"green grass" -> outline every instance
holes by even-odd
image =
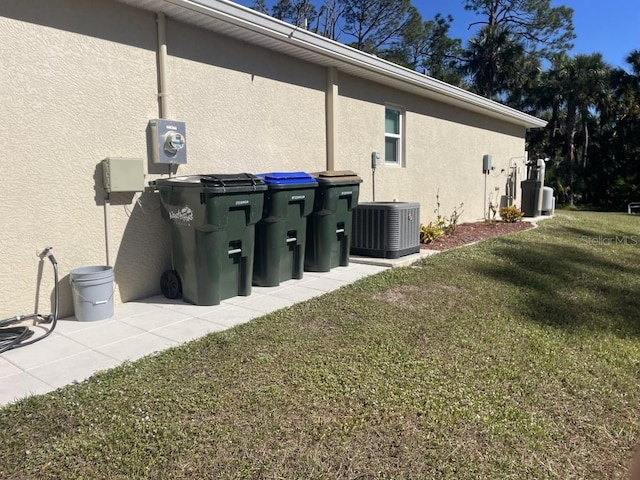
[[[439,254],[414,266],[386,271],[324,296],[272,314],[235,328],[97,375],[87,381],[0,409],[0,478],[174,479],[179,478],[244,479],[522,479],[623,478],[636,441],[640,438],[640,244],[640,216],[583,212],[562,212],[539,228]],[[606,239],[627,239],[627,245]]]

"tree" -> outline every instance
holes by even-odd
[[[344,12],[344,7],[341,5],[340,0],[324,0],[319,9],[316,26],[315,25],[314,32],[333,40],[338,40],[340,31],[338,26]]]
[[[481,29],[469,42],[466,53],[466,70],[474,91],[487,97],[508,102],[520,109],[528,90],[532,88],[531,78],[537,78],[542,60],[565,50],[571,46],[570,40],[574,38],[572,19],[573,10],[566,7],[550,7],[550,0],[464,0],[465,8],[478,14],[482,19],[469,26],[481,25]]]
[[[595,105],[607,68],[600,53],[588,55],[579,54],[572,58],[564,56],[560,58],[558,66],[563,85],[562,91],[566,104],[566,114],[563,151],[564,155],[564,161],[567,171],[567,185],[570,193],[569,202],[573,205],[575,195],[576,145],[575,138],[578,121],[578,114],[582,114],[582,126],[586,129],[586,117],[591,107]],[[584,152],[588,146],[588,131],[584,130],[586,134],[584,139],[585,145]]]
[[[271,14],[273,17],[290,23],[297,26],[305,28],[310,24],[316,21],[317,15],[316,9],[311,0],[278,0],[276,4],[272,7]]]
[[[589,189],[590,198],[593,202],[606,207],[624,208],[628,202],[640,198],[640,51],[631,51],[626,60],[630,67],[630,71],[621,68],[611,69],[608,95],[601,97],[600,118],[599,127],[592,136],[588,155],[592,160],[587,164],[585,175]]]
[[[424,31],[425,47],[423,54],[422,66],[426,74],[449,83],[460,85],[462,81],[461,59],[463,54],[462,41],[458,38],[453,38],[449,37],[449,31],[454,18],[450,15],[444,17],[438,13],[433,19],[424,23]]]
[[[465,55],[466,61],[465,70],[470,78],[470,83],[473,91],[488,98],[498,100],[502,98],[518,86],[531,74],[530,70],[535,69],[536,64],[534,60],[527,55],[523,43],[509,33],[508,29],[501,26],[490,27],[486,26],[473,38],[469,42]]]
[[[559,162],[555,161],[552,171],[558,174],[559,185],[566,192],[566,201],[572,204],[581,195],[590,188],[584,181],[590,153],[590,144],[593,130],[601,139],[602,121],[609,115],[607,111],[611,109],[610,94],[610,67],[604,62],[601,54],[596,53],[588,55],[580,54],[573,57],[562,54],[555,56],[550,68],[541,77],[540,85],[535,89],[539,111],[546,111],[549,122],[546,128],[546,139],[537,138],[537,149],[542,146],[550,157],[562,160]]]
[[[451,39],[448,35],[453,19],[451,16],[444,17],[437,13],[433,20],[423,22],[420,13],[412,6],[409,17],[401,33],[399,40],[395,42],[385,51],[381,53],[382,57],[411,69],[420,71],[435,78],[455,84],[461,84],[461,75],[459,63],[462,56],[461,39]]]
[[[343,9],[343,22],[342,33],[354,39],[349,45],[359,50],[376,54],[387,47],[400,36],[404,27],[410,16],[411,11],[411,0],[338,0]]]
[[[253,2],[251,6],[251,8],[261,13],[268,14],[269,14],[269,12],[264,0],[253,0]]]
[[[563,6],[551,7],[550,0],[464,0],[466,9],[486,18],[470,25],[482,25],[490,30],[500,27],[509,34],[522,41],[528,53],[548,58],[555,54],[566,50],[572,47],[571,40],[575,38],[573,31],[573,9]]]

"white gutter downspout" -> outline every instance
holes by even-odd
[[[164,13],[160,12],[157,14],[157,18],[158,56],[158,91],[159,113],[159,118],[169,118],[169,114],[167,102],[167,95],[168,97],[167,86],[166,69],[167,59],[166,30],[166,17]]]
[[[338,96],[338,75],[337,68],[333,67],[329,67],[327,71],[326,96],[326,170],[335,170],[336,130],[336,123],[335,119],[336,109],[336,104]]]

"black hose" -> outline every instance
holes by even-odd
[[[22,316],[13,317],[0,321],[0,353],[13,349],[30,345],[47,337],[53,332],[56,326],[59,312],[58,266],[55,257],[48,251],[46,255],[52,263],[54,271],[54,312],[48,316],[44,316],[36,313]],[[34,332],[27,327],[23,326],[6,328],[1,328],[13,324],[32,318],[36,318],[35,323],[51,323],[51,327],[41,336],[29,341],[26,341],[33,336]]]

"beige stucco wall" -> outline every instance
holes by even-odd
[[[147,120],[157,110],[153,15],[110,2],[9,0],[0,3],[0,29],[3,33],[0,54],[4,60],[0,73],[0,98],[6,141],[3,158],[1,217],[3,234],[0,244],[0,290],[2,294],[0,317],[33,312],[35,306],[41,313],[50,313],[53,286],[51,265],[46,261],[41,270],[36,252],[52,245],[60,268],[61,314],[72,313],[68,274],[73,268],[106,263],[103,206],[99,162],[107,156],[140,157],[147,147],[144,131]],[[113,259],[126,232],[127,242],[143,243],[163,235],[158,222],[147,222],[144,228],[131,226],[123,205],[110,208]],[[158,262],[150,251],[138,247],[132,256],[145,276],[158,270]],[[134,279],[121,279],[123,284],[136,283]],[[154,202],[146,202],[151,211]]]
[[[321,67],[306,63],[210,32],[169,20],[167,38],[169,55],[168,72],[170,116],[187,122],[189,145],[189,164],[181,168],[181,172],[230,172],[245,171],[256,173],[267,171],[316,170],[325,166],[325,70]]]
[[[384,157],[384,125],[385,105],[400,107],[405,111],[404,136],[405,153],[403,167],[382,165],[375,172],[375,201],[402,201],[419,202],[421,206],[421,223],[435,220],[436,196],[439,192],[442,215],[449,216],[454,208],[464,203],[462,221],[473,221],[484,218],[485,178],[482,172],[482,158],[484,154],[492,154],[495,170],[487,177],[487,196],[499,200],[499,195],[504,195],[510,162],[522,165],[524,150],[524,128],[455,108],[448,105],[401,92],[344,74],[340,74],[337,113],[338,130],[336,169],[352,169],[361,175],[364,181],[361,187],[360,202],[372,201],[373,173],[371,167],[371,152],[378,151]]]
[[[109,258],[115,273],[115,303],[158,294],[160,273],[170,267],[169,232],[160,217],[158,196],[150,191],[140,194],[113,194],[106,208],[101,175],[101,161],[107,157],[142,158],[148,181],[168,172],[167,166],[150,165],[147,160],[147,121],[158,117],[155,15],[109,0],[5,0],[0,3],[0,55],[6,60],[0,70],[0,97],[5,125],[5,141],[0,209],[2,231],[0,273],[0,318],[37,311],[48,314],[52,309],[53,284],[50,264],[41,262],[36,253],[51,245],[60,265],[61,316],[72,314],[69,272],[76,267],[106,264],[105,211],[108,215]],[[326,116],[325,91],[328,72],[324,68],[168,19],[167,24],[169,117],[186,122],[188,164],[178,167],[177,174],[284,171],[291,170],[318,171],[326,168]],[[336,136],[335,168],[354,170],[363,177],[361,201],[372,200],[371,151],[384,151],[384,107],[387,103],[405,108],[405,166],[379,168],[376,173],[376,200],[420,201],[423,224],[434,218],[435,196],[439,190],[443,216],[464,202],[464,221],[483,218],[484,177],[481,172],[482,155],[492,153],[497,170],[487,178],[488,193],[498,186],[503,194],[510,159],[524,155],[524,129],[339,73],[335,105]]]
[[[73,313],[68,275],[73,268],[106,263],[104,208],[100,161],[107,157],[143,158],[146,172],[166,171],[147,164],[146,127],[149,119],[158,118],[155,15],[111,1],[41,0],[7,0],[0,3],[0,55],[6,60],[0,70],[0,96],[6,132],[12,132],[4,150],[0,217],[2,221],[0,276],[0,318],[37,311],[45,314],[52,311],[53,280],[51,267],[35,255],[46,246],[52,246],[60,268],[61,315]],[[324,70],[169,20],[167,24],[169,105],[172,118],[187,122],[188,165],[179,167],[178,174],[217,172],[222,173],[321,169],[325,164]],[[114,267],[117,303],[158,293],[160,272],[170,267],[169,234],[160,217],[158,196],[152,193],[112,195],[109,216],[110,261]]]

